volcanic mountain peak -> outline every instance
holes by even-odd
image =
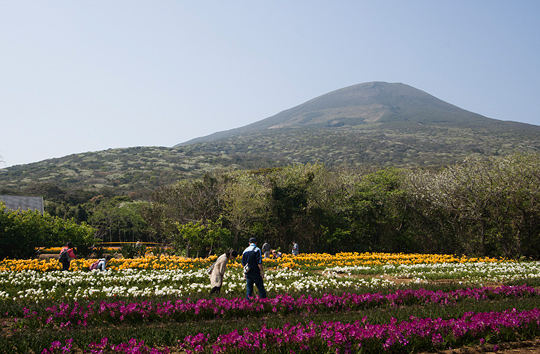
[[[411,122],[428,125],[472,127],[493,120],[457,107],[441,100],[425,92],[401,83],[369,82],[339,89],[310,100],[295,107],[283,111],[270,117],[243,127],[215,133],[208,136],[194,139],[180,145],[219,140],[227,137],[271,129],[298,128],[332,128],[346,126],[356,126],[376,123]]]

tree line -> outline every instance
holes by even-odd
[[[157,189],[149,201],[137,201],[127,196],[99,195],[79,204],[57,201],[46,204],[46,211],[55,217],[92,225],[96,237],[109,241],[156,241],[173,247],[177,251],[189,256],[204,256],[221,252],[227,248],[243,248],[250,236],[269,242],[273,248],[288,252],[294,240],[299,244],[302,252],[401,252],[444,253],[515,258],[528,257],[540,260],[540,154],[515,154],[506,156],[468,158],[461,163],[434,170],[415,168],[392,168],[356,167],[328,168],[321,164],[300,164],[278,168],[208,173],[199,179],[181,180],[175,184]]]
[[[154,194],[152,202],[146,205],[144,212],[155,238],[164,242],[173,241],[186,247],[195,240],[186,238],[185,224],[209,225],[213,230],[221,228],[229,232],[230,244],[242,248],[248,238],[254,236],[286,252],[294,240],[307,252],[410,252],[445,253],[514,258],[527,257],[540,259],[540,154],[515,154],[510,156],[488,158],[472,157],[463,162],[434,171],[422,169],[371,168],[355,169],[329,169],[320,164],[295,165],[286,167],[251,171],[238,171],[208,175],[201,179],[183,181],[161,189]],[[199,254],[209,250],[212,242],[219,244],[219,238],[212,241],[202,233]]]

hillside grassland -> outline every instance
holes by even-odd
[[[36,185],[53,184],[61,188],[80,189],[95,191],[106,189],[113,190],[118,194],[134,192],[147,195],[158,187],[172,184],[180,180],[198,178],[209,172],[239,169],[256,169],[308,163],[322,163],[329,167],[337,166],[418,167],[435,168],[459,162],[470,156],[502,156],[518,152],[527,153],[540,151],[540,140],[536,131],[486,128],[464,128],[425,126],[415,123],[392,122],[384,124],[369,124],[352,127],[346,126],[329,129],[309,128],[278,129],[252,133],[222,140],[170,148],[162,147],[137,147],[76,154],[30,164],[0,169],[1,194],[15,194],[27,191]]]

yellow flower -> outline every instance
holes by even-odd
[[[324,253],[300,254],[299,256],[285,255],[278,259],[263,259],[266,267],[287,268],[292,269],[297,268],[347,266],[369,266],[389,264],[426,264],[449,263],[493,262],[509,261],[486,257],[482,258],[461,256],[459,258],[452,255],[418,254],[388,253],[369,253],[346,252],[333,255]],[[145,269],[197,269],[206,268],[216,260],[216,255],[205,258],[189,258],[165,255],[156,256],[148,254],[144,257],[133,259],[112,259],[108,265],[108,269],[119,270],[132,268]],[[55,258],[47,259],[14,260],[6,259],[0,262],[0,271],[14,271],[35,270],[44,272],[61,269],[61,265]],[[77,259],[72,261],[70,269],[75,270],[88,270],[89,266],[96,260],[92,259]],[[230,262],[230,267],[241,268],[240,260],[238,259]]]

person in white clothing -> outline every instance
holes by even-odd
[[[231,250],[221,255],[216,261],[213,266],[210,278],[212,289],[210,293],[212,294],[216,293],[220,293],[221,288],[223,283],[224,276],[229,259],[236,258],[238,254],[236,250]]]

